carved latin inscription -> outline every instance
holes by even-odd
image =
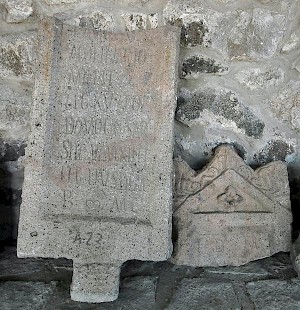
[[[39,36],[39,51],[32,132],[26,153],[27,159],[18,245],[18,256],[64,257],[74,259],[74,274],[71,295],[74,300],[97,302],[113,300],[118,296],[118,275],[121,264],[128,259],[163,260],[170,256],[171,246],[172,148],[177,54],[179,35],[177,28],[165,27],[159,29],[118,34],[70,27],[55,19],[43,21]]]

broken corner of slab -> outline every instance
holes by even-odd
[[[194,171],[189,165],[180,158],[175,160],[175,192],[173,222],[177,237],[171,261],[176,264],[195,266],[225,266],[230,265],[237,266],[245,264],[251,261],[267,257],[281,251],[288,252],[291,246],[291,228],[292,216],[290,203],[288,175],[286,165],[282,162],[272,162],[256,170],[246,165],[242,158],[236,153],[234,148],[228,145],[218,147],[211,162],[199,172]]]
[[[75,301],[93,303],[111,302],[117,299],[119,293],[120,271],[120,265],[104,264],[93,263],[91,264],[79,263],[73,262],[73,273],[72,284],[70,289],[71,295],[71,299]]]

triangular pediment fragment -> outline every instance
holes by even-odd
[[[274,212],[274,208],[277,203],[273,201],[261,191],[240,175],[235,171],[230,169],[227,170],[204,188],[194,195],[187,198],[184,204],[184,210],[195,214],[206,213],[231,213],[235,212],[240,213],[270,213]]]

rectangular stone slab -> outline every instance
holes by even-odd
[[[74,271],[71,295],[74,300],[93,302],[109,301],[117,298],[120,266],[124,261],[133,259],[158,261],[167,259],[171,254],[172,247],[171,238],[173,117],[174,117],[179,37],[179,29],[168,26],[151,30],[122,33],[111,33],[77,28],[62,24],[58,19],[46,19],[40,27],[34,102],[32,113],[32,130],[26,151],[26,163],[18,242],[18,257],[64,257],[74,260]]]

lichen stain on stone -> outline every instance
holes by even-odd
[[[0,63],[7,68],[13,72],[17,76],[21,75],[23,72],[24,67],[23,66],[21,57],[17,52],[12,49],[6,48],[1,48],[0,51]]]
[[[188,98],[181,96],[178,99],[178,104],[176,112],[176,119],[179,121],[186,120],[190,121],[200,117],[202,111],[207,110],[211,111],[216,115],[218,115],[235,122],[238,128],[244,130],[246,135],[257,139],[262,136],[265,125],[249,108],[244,106],[238,99],[235,94],[230,91],[219,93],[212,89],[209,88],[201,91],[195,92]]]
[[[280,140],[272,140],[267,143],[263,149],[262,149],[256,154],[253,157],[255,161],[261,164],[263,164],[278,160],[285,161],[286,157],[286,156],[291,155],[295,152],[295,150],[294,146],[289,144],[284,141]]]
[[[210,58],[206,58],[196,55],[193,56],[184,60],[182,66],[182,76],[186,76],[191,74],[192,73],[223,73],[229,70],[227,69],[229,68],[223,66],[215,61],[215,60]]]
[[[181,27],[181,39],[180,41],[182,46],[188,47],[192,47],[205,44],[204,43],[204,38],[206,34],[207,32],[208,34],[208,29],[204,22],[205,21],[194,21],[186,25],[183,23],[182,19],[178,18],[176,19],[168,21],[170,25]]]

